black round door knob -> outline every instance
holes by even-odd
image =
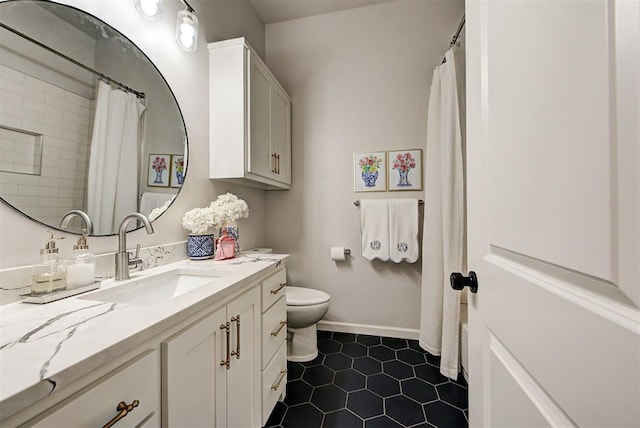
[[[452,288],[456,290],[462,290],[465,286],[469,287],[471,293],[477,293],[478,287],[478,282],[476,274],[474,271],[470,271],[468,276],[465,276],[461,273],[457,272],[451,273],[450,278],[450,283]]]

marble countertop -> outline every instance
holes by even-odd
[[[131,274],[131,281],[177,269],[205,269],[221,272],[215,287],[206,285],[178,296],[165,303],[146,305],[104,302],[89,300],[91,292],[42,305],[22,303],[13,303],[0,307],[0,421],[16,413],[85,375],[104,364],[131,350],[183,320],[206,308],[279,266],[289,256],[282,254],[245,255],[227,261],[199,261],[185,260]],[[112,279],[103,281],[100,289],[126,285],[127,281],[116,282]]]

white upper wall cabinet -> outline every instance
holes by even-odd
[[[291,184],[291,99],[243,37],[209,44],[210,159],[210,178],[237,182],[249,186],[270,189],[289,189]]]

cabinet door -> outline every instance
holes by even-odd
[[[253,52],[248,51],[249,59],[249,88],[248,92],[249,102],[249,109],[248,160],[247,171],[268,178],[272,178],[275,164],[270,145],[271,123],[270,111],[271,107],[271,78],[266,68]]]
[[[260,427],[261,410],[261,363],[261,326],[260,287],[255,288],[229,303],[227,307],[227,316],[231,323],[231,345],[232,353],[230,370],[227,371],[227,417],[228,427],[235,428]],[[239,315],[239,323],[235,321]],[[235,354],[239,350],[239,355]]]
[[[291,184],[291,104],[287,95],[282,91],[278,85],[272,84],[272,111],[271,134],[271,148],[272,152],[276,153],[277,158],[274,179],[287,184]]]
[[[219,328],[226,323],[225,309],[222,308],[195,325],[162,343],[163,359],[163,410],[162,425],[166,427],[226,427],[226,367],[220,365],[221,361],[226,358],[226,330]]]

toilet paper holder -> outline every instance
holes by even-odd
[[[346,247],[334,246],[335,247],[331,247],[331,258],[332,260],[338,262],[344,262],[351,253],[350,249]]]

